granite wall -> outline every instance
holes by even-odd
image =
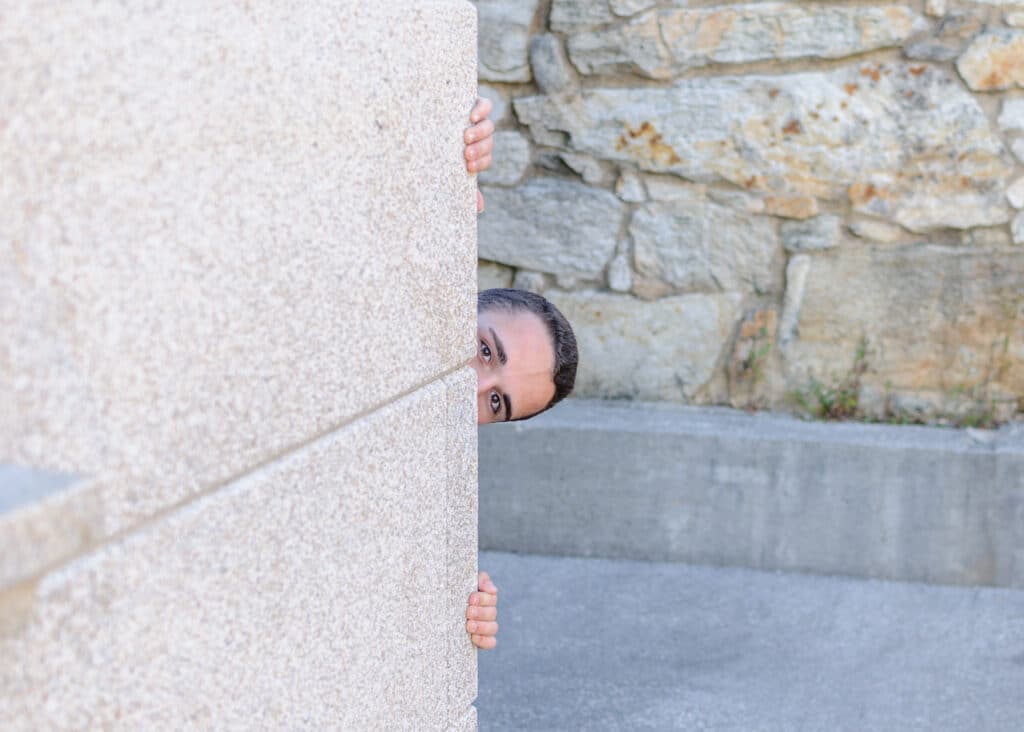
[[[6,8],[0,30],[0,371],[0,727],[6,730],[85,729],[475,729],[476,654],[464,630],[464,607],[476,578],[476,443],[474,375],[464,364],[475,353],[475,182],[463,170],[462,137],[475,96],[476,12],[468,2],[214,2],[169,4],[35,0]]]
[[[721,2],[698,0],[480,0],[479,78],[496,107],[495,167],[483,176],[487,210],[480,223],[481,287],[513,285],[544,293],[558,304],[578,329],[581,353],[579,395],[757,407],[795,407],[825,415],[986,425],[1024,411],[1024,34],[1024,0],[989,0],[882,2]]]

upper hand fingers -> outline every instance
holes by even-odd
[[[477,592],[471,594],[469,604],[481,607],[496,607],[497,602],[497,598],[496,594],[485,592]]]
[[[481,140],[492,135],[494,131],[494,124],[488,118],[474,125],[466,130],[464,134],[464,142],[468,144]]]
[[[479,98],[476,103],[471,113],[470,117],[471,121],[475,123],[487,117],[492,110],[492,104],[490,100],[485,98]]]
[[[469,606],[467,609],[466,618],[472,620],[495,621],[497,617],[497,608],[493,606],[480,607],[478,606]]]

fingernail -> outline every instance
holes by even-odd
[[[486,588],[489,592],[493,594],[497,591],[497,589],[495,585],[491,583],[487,583]]]
[[[469,632],[473,633],[477,630],[477,626],[476,622],[472,621],[470,621],[468,625],[469,629]]]
[[[470,619],[471,618],[477,618],[478,614],[478,612],[476,608],[471,608],[469,612]]]

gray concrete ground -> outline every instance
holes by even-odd
[[[479,707],[480,732],[507,730],[596,730],[877,731],[900,730],[1014,732],[1024,729],[1024,590],[951,587],[638,561],[540,557],[483,551],[479,565],[491,573],[499,588],[499,648],[479,655]]]

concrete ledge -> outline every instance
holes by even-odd
[[[483,549],[550,554],[679,561],[944,583],[1024,587],[1024,425],[1010,425],[997,432],[880,425],[812,423],[784,416],[663,405],[573,400],[530,422],[488,427],[480,431],[480,542]]]
[[[0,463],[0,584],[0,593],[85,549],[95,536],[102,533],[103,514],[96,496],[96,481],[68,474],[16,465]]]

